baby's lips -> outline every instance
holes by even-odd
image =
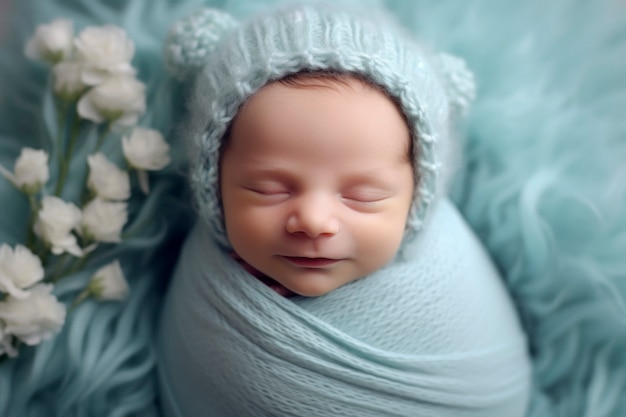
[[[297,266],[312,268],[321,268],[329,266],[334,264],[340,261],[341,259],[328,258],[322,257],[317,257],[313,258],[307,257],[300,257],[284,256],[285,259],[290,263]]]

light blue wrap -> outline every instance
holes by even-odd
[[[530,392],[530,366],[524,337],[509,296],[486,253],[454,207],[446,200],[436,206],[429,224],[419,238],[406,245],[401,256],[376,273],[320,297],[283,298],[247,272],[216,244],[205,224],[198,222],[185,244],[162,314],[160,341],[162,396],[166,417],[353,416],[524,417]]]

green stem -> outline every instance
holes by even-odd
[[[83,187],[83,192],[81,196],[80,205],[83,209],[86,205],[94,196],[87,186]]]
[[[78,136],[80,129],[80,118],[77,116],[74,121],[72,132],[70,139],[69,145],[66,153],[61,165],[61,170],[60,177],[55,190],[55,195],[60,196],[62,192],[67,176],[71,159]]]
[[[110,131],[111,127],[111,123],[109,121],[101,132],[97,140],[96,145],[95,152],[98,152],[101,147],[103,144]]]
[[[69,308],[67,314],[69,315],[78,305],[84,301],[90,296],[90,292],[86,289],[81,292],[73,302]]]
[[[94,153],[98,152],[108,135],[111,127],[111,123],[107,123],[105,127],[101,131],[98,137],[95,148]],[[83,190],[80,201],[81,207],[84,207],[91,198],[89,187],[87,185],[87,179],[85,179],[85,185],[83,186]]]
[[[46,245],[42,245],[42,250],[38,255],[41,260],[43,268],[44,266],[44,269],[47,265],[48,260],[50,253],[47,246]]]
[[[92,253],[87,253],[89,254],[85,254],[82,258],[77,258],[79,259],[75,260],[74,265],[62,275],[62,277],[71,275],[76,272],[83,268],[88,261],[91,254]]]
[[[57,155],[59,162],[59,166],[62,166],[63,162],[64,134],[65,127],[68,109],[69,107],[69,102],[65,100],[61,100],[60,108],[58,113],[58,117],[57,144]]]
[[[31,210],[27,233],[27,241],[26,245],[32,252],[36,252],[35,243],[35,239],[34,226],[37,216],[38,211],[39,209],[38,204],[33,194],[28,194],[28,197]]]
[[[68,274],[63,274],[63,266],[65,265],[67,258],[68,254],[67,253],[63,253],[57,261],[57,262],[55,266],[55,270],[52,276],[48,282],[52,283],[56,283],[57,282],[62,278]]]

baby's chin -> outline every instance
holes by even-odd
[[[286,287],[275,280],[263,274],[264,275],[256,275],[258,279],[274,291],[280,295],[284,297],[291,297],[299,295]]]

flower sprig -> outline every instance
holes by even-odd
[[[104,265],[92,265],[93,253],[100,253],[99,259],[112,259],[107,253],[124,240],[124,228],[129,222],[129,201],[136,187],[141,190],[140,197],[149,193],[148,171],[161,170],[170,163],[169,147],[160,131],[137,125],[146,108],[145,85],[136,78],[137,71],[131,64],[134,53],[134,44],[123,29],[115,26],[87,27],[75,37],[72,20],[58,19],[48,24],[40,25],[23,50],[26,56],[49,66],[51,76],[49,86],[53,95],[58,124],[55,137],[50,137],[50,150],[55,159],[46,150],[23,147],[11,170],[0,165],[0,173],[28,199],[31,211],[23,243],[12,247],[5,243],[0,246],[0,359],[17,355],[21,344],[36,345],[58,333],[64,325],[67,314],[88,298],[104,301],[125,299],[130,291],[120,262],[116,259]],[[88,280],[67,305],[54,294],[58,281],[87,271]],[[79,176],[79,192],[69,198],[65,183],[71,177],[74,182]],[[118,139],[105,150],[103,144],[113,135]],[[77,146],[88,149],[87,153],[76,153]],[[98,131],[98,135],[89,135],[90,129]],[[73,172],[75,166],[85,167]],[[133,172],[137,180],[131,181]]]

